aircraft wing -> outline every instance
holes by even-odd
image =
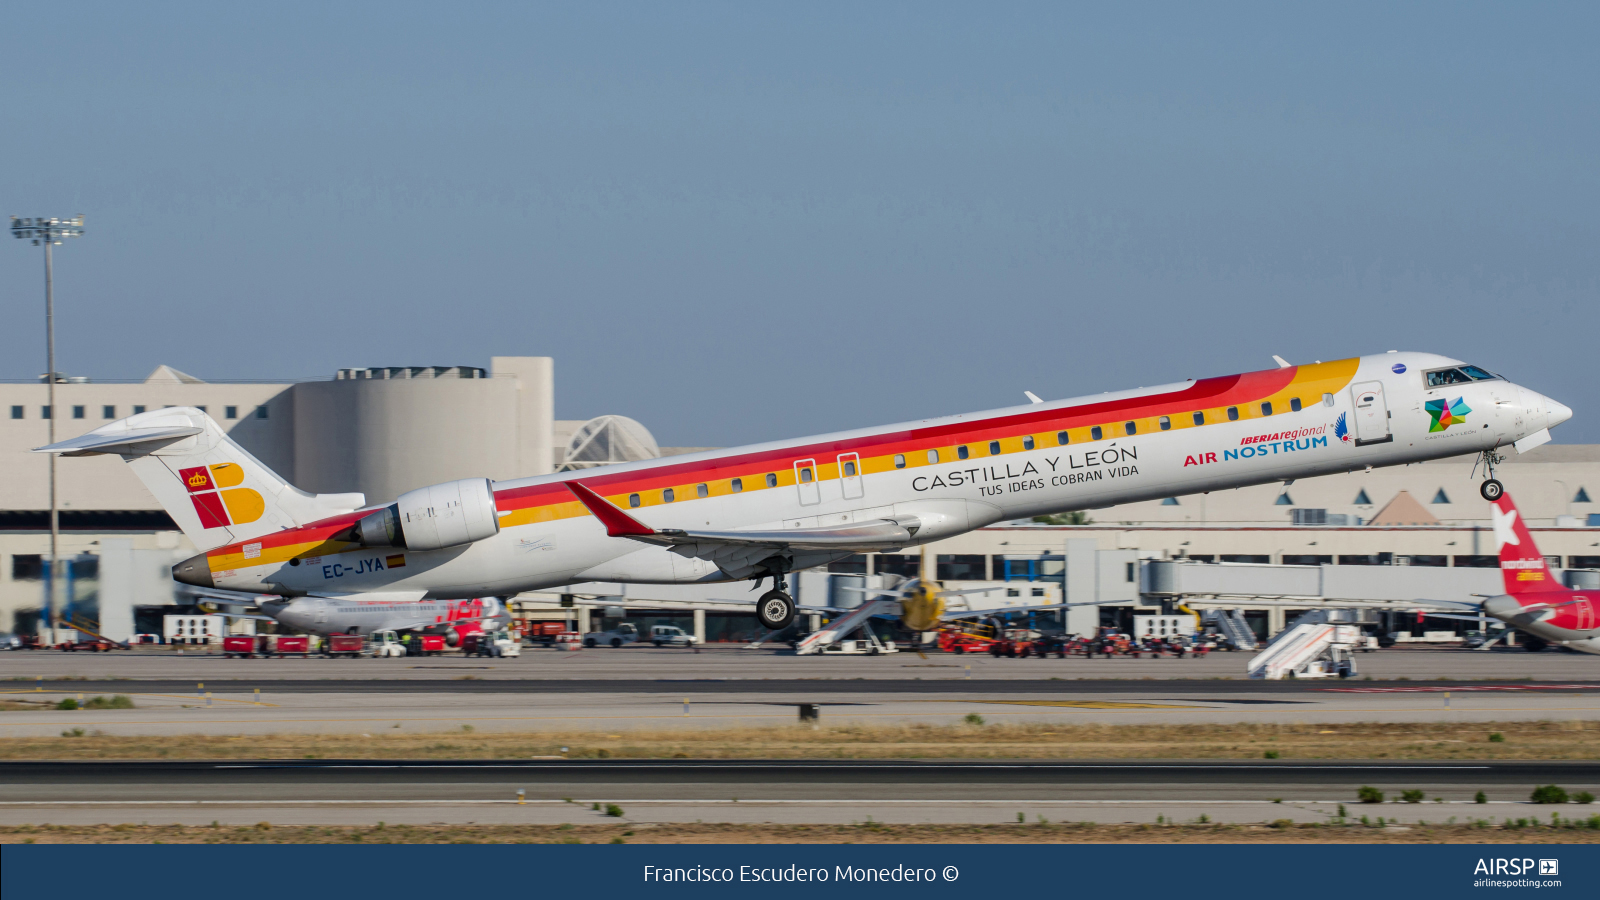
[[[606,527],[608,535],[672,548],[681,555],[721,561],[754,553],[764,554],[780,550],[802,550],[852,552],[901,547],[910,542],[918,523],[887,519],[834,527],[727,531],[668,529],[653,529],[639,522],[579,481],[569,481],[564,484]]]

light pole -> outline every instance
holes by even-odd
[[[55,386],[58,379],[54,359],[53,286],[53,246],[61,244],[64,238],[81,236],[84,231],[84,217],[80,215],[71,219],[11,217],[11,230],[15,238],[31,240],[34,246],[44,245],[45,254],[46,329],[47,333],[47,365],[48,443],[55,444],[55,422],[59,413],[55,400]],[[59,523],[56,472],[56,453],[49,454],[50,544],[48,592],[45,611],[52,645],[56,642],[56,597],[59,580]]]

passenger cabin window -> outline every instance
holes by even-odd
[[[1426,376],[1428,387],[1436,387],[1457,384],[1471,383],[1472,378],[1460,369],[1447,369],[1428,372]]]
[[[629,495],[629,503],[630,507],[635,508],[640,507],[640,494],[634,493]]]
[[[957,448],[957,457],[962,460],[969,458],[969,451],[967,446],[963,445]]]
[[[1170,418],[1166,416],[1159,417],[1159,427],[1161,431],[1170,430],[1171,426]]]
[[[1101,440],[1103,436],[1103,432],[1101,426],[1094,426],[1091,430],[1091,439],[1096,441]]]
[[[1035,438],[1031,435],[1024,436],[1022,444],[1024,450],[1033,450],[1035,447]]]
[[[1332,408],[1335,404],[1335,399],[1333,393],[1324,393],[1322,398],[1323,406]]]
[[[996,441],[991,441],[989,444],[989,453],[991,456],[1000,454],[1001,450],[1000,442]]]
[[[931,449],[927,451],[927,461],[931,464],[939,463],[939,453],[937,449]]]
[[[811,483],[814,479],[812,467],[803,467],[800,471],[800,481],[803,483]]]
[[[696,486],[696,491],[697,497],[703,498],[707,497],[709,493],[708,484],[702,483]]]
[[[1263,416],[1271,416],[1273,413],[1273,406],[1271,402],[1263,402],[1260,406],[1261,412]]]
[[[663,502],[668,503],[674,502],[675,498],[675,493],[673,488],[663,489],[662,496]]]
[[[1125,433],[1131,436],[1137,434],[1137,424],[1133,421],[1129,421],[1124,424]]]
[[[1197,426],[1205,424],[1205,416],[1204,412],[1195,412],[1193,415],[1193,424]]]
[[[1291,398],[1290,403],[1290,410],[1297,412],[1302,410],[1302,404],[1300,398]]]
[[[1057,437],[1058,445],[1064,446],[1069,444],[1069,436],[1067,431],[1062,431],[1057,433]]]
[[[767,473],[765,477],[766,485],[769,488],[776,487],[779,482],[775,473]]]
[[[1231,421],[1237,421],[1239,417],[1239,412],[1237,407],[1229,407],[1227,411],[1228,419]]]
[[[733,478],[730,483],[730,487],[733,493],[737,493],[742,492],[743,488],[742,478]]]
[[[894,457],[894,467],[897,469],[903,469],[906,464],[905,456],[902,454],[896,454]]]
[[[857,467],[855,461],[846,461],[844,464],[844,475],[847,477],[853,477],[857,475]]]

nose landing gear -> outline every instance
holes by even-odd
[[[1488,478],[1480,485],[1480,495],[1489,502],[1496,502],[1505,492],[1504,486],[1495,476],[1495,466],[1504,459],[1494,449],[1482,451],[1480,460],[1484,467]],[[1477,468],[1476,463],[1473,470],[1475,475]]]

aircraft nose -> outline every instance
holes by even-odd
[[[1541,397],[1543,405],[1547,411],[1547,420],[1546,427],[1553,427],[1568,421],[1572,416],[1572,410],[1565,405],[1548,397]]]

